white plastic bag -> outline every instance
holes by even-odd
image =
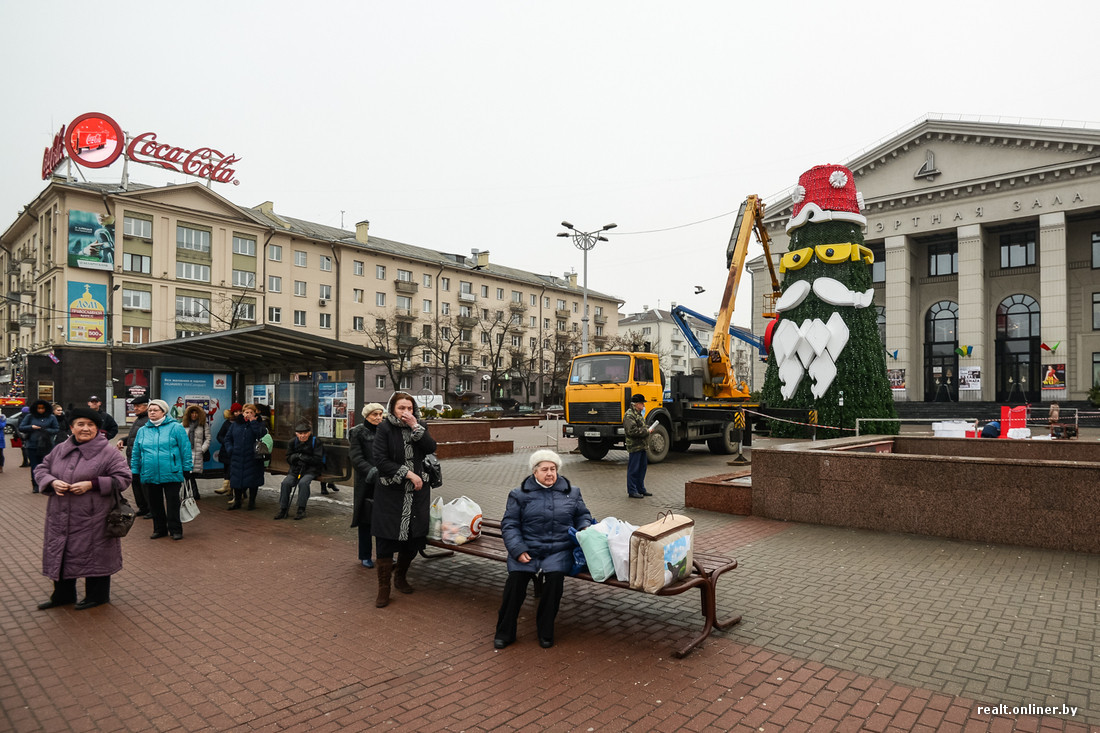
[[[441,497],[437,496],[433,501],[430,508],[429,521],[428,539],[437,540],[441,540],[441,531],[444,501]]]
[[[637,527],[625,521],[618,520],[609,530],[608,541],[609,550],[613,561],[616,579],[622,581],[629,581],[630,577],[629,569],[630,547],[630,537]]]
[[[473,540],[480,536],[482,519],[482,512],[480,506],[466,496],[462,496],[444,504],[442,511],[441,538],[444,543],[460,545]]]

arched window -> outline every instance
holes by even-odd
[[[1017,294],[1007,297],[998,305],[996,314],[997,338],[1012,339],[1036,337],[1040,336],[1040,310],[1038,302],[1030,296],[1023,294]]]
[[[957,313],[958,307],[955,302],[946,300],[936,303],[930,307],[926,315],[925,338],[925,343],[943,343],[954,342],[956,338]]]

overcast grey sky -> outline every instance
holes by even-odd
[[[615,234],[589,254],[589,287],[624,299],[623,313],[680,302],[704,312],[715,311],[725,279],[724,253],[738,205],[748,193],[769,197],[795,183],[800,173],[816,164],[840,162],[929,113],[1100,121],[1096,98],[1095,26],[1100,13],[1091,2],[769,2],[456,2],[308,2],[35,2],[0,0],[0,80],[6,112],[0,120],[0,231],[42,190],[41,158],[57,129],[85,111],[108,113],[130,134],[155,131],[161,141],[184,147],[210,146],[239,156],[239,186],[214,184],[220,195],[247,207],[271,200],[280,214],[350,229],[366,218],[376,236],[451,252],[489,249],[493,261],[542,273],[582,272],[582,253],[557,235],[563,218],[586,230],[617,222]],[[192,180],[131,164],[130,180],[147,183]],[[92,181],[119,180],[122,163],[84,174]],[[742,300],[734,321],[748,323],[748,300]]]

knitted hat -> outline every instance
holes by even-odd
[[[558,454],[548,449],[541,449],[533,453],[529,460],[529,466],[532,473],[539,464],[546,461],[553,462],[560,471],[562,461]]]
[[[374,402],[365,404],[362,410],[362,414],[363,418],[367,418],[370,414],[376,411],[384,411],[384,407],[379,403]]]
[[[232,412],[239,412],[243,409],[241,403],[235,402],[231,404],[230,411]]]
[[[866,219],[860,212],[863,207],[863,196],[856,190],[852,172],[844,166],[830,164],[817,166],[802,174],[792,194],[793,207],[791,220],[786,227],[787,233],[808,223],[820,223],[828,221],[846,221],[866,226]]]
[[[78,419],[83,418],[87,419],[93,422],[97,428],[102,428],[103,422],[102,412],[86,407],[74,407],[69,414],[70,422],[74,422]]]
[[[162,411],[167,414],[169,407],[167,402],[163,400],[159,399],[154,399],[149,402],[150,406],[154,405],[159,406]]]

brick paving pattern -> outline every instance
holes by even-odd
[[[200,518],[185,526],[185,541],[149,540],[149,522],[140,520],[124,543],[125,568],[114,577],[111,605],[88,610],[33,610],[51,588],[39,570],[45,497],[32,495],[16,451],[9,449],[0,488],[6,530],[0,536],[0,731],[267,731],[390,730],[431,731],[850,731],[1100,731],[1100,663],[1096,653],[1100,557],[778,522],[691,510],[700,544],[720,547],[742,563],[719,584],[719,615],[742,613],[745,621],[725,633],[717,632],[686,659],[675,660],[669,651],[700,628],[695,594],[661,598],[568,580],[554,648],[540,649],[534,635],[534,604],[527,601],[516,645],[497,652],[490,643],[505,575],[503,564],[462,556],[415,562],[410,575],[416,594],[395,594],[388,608],[374,609],[375,575],[356,563],[354,530],[347,528],[351,490],[311,499],[307,520],[274,522],[277,482],[270,481],[255,512],[227,512],[207,480]],[[655,496],[639,501],[625,498],[625,452],[595,464],[565,452],[573,447],[546,427],[498,431],[516,442],[516,455],[445,461],[444,498],[469,495],[492,517],[502,514],[507,491],[521,479],[533,447],[559,447],[565,456],[564,474],[582,488],[592,512],[643,524],[667,507],[683,511],[683,483],[689,478],[723,472],[727,457],[694,451],[650,468],[647,484]],[[978,705],[1078,707],[1077,715],[979,715]]]

